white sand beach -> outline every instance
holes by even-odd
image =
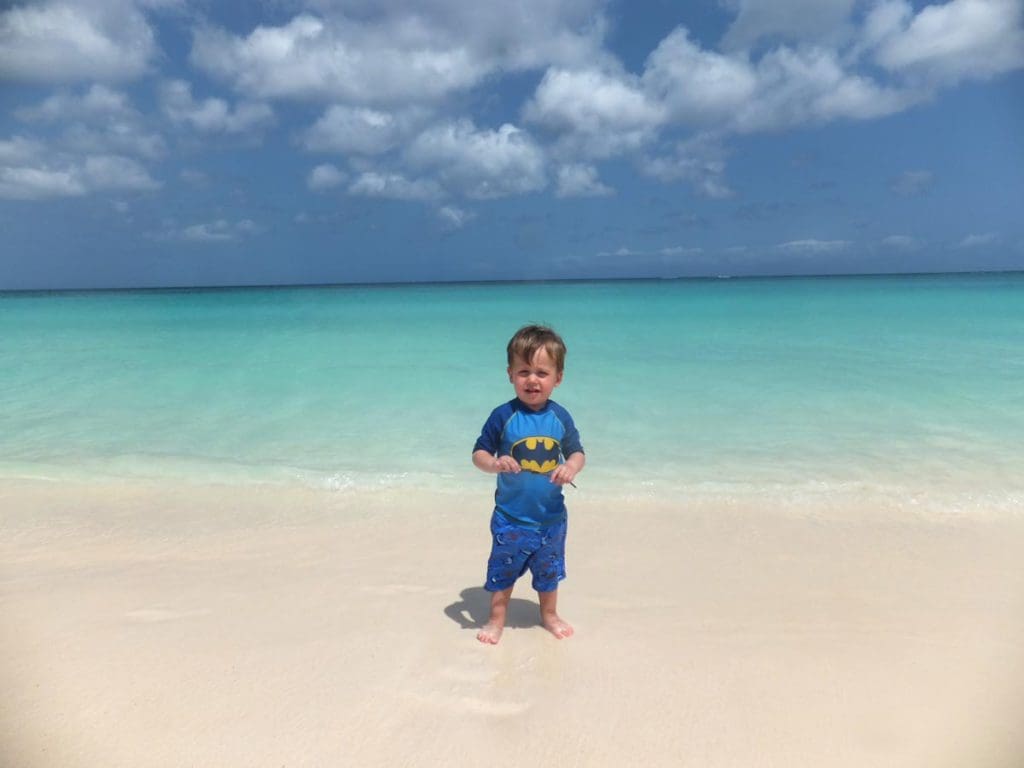
[[[487,511],[479,493],[344,493],[224,487],[83,486],[6,481],[0,490],[0,764],[12,768],[132,768],[198,766],[443,766],[495,761],[537,766],[842,766],[1014,768],[1024,764],[1024,519],[911,518],[853,509],[818,517],[769,508],[673,504],[670,499],[618,501],[581,492],[572,499],[567,579],[560,593],[560,613],[576,627],[575,637],[559,642],[539,627],[528,580],[513,595],[510,624],[497,648],[477,643],[474,629],[486,618],[487,596],[480,587],[488,544]]]

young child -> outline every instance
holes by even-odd
[[[579,434],[569,413],[549,397],[562,380],[566,346],[552,329],[531,324],[518,330],[507,345],[508,375],[517,397],[493,410],[473,448],[473,464],[483,471],[498,474],[494,509],[491,520],[492,548],[488,562],[485,589],[492,593],[490,618],[476,636],[483,643],[496,644],[501,636],[514,583],[528,568],[532,574],[532,586],[538,593],[542,625],[558,639],[572,636],[573,628],[556,614],[558,582],[565,577],[564,556],[567,515],[561,486],[572,481],[586,462]]]

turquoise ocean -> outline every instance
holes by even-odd
[[[554,396],[574,414],[589,456],[579,484],[588,494],[800,504],[811,509],[850,499],[910,510],[924,506],[949,514],[1024,513],[1024,272],[1007,274],[121,291],[0,293],[0,480],[32,479],[300,486],[339,492],[379,488],[461,489],[479,482],[469,460],[472,444],[491,408],[513,396],[505,372],[504,344],[519,325],[535,321],[555,325],[569,345],[565,380]]]

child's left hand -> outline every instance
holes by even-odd
[[[571,484],[577,473],[573,467],[567,463],[562,463],[551,472],[550,479],[551,482],[559,485]]]

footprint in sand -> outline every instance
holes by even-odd
[[[467,714],[477,714],[490,717],[506,717],[518,715],[530,709],[532,703],[511,698],[495,684],[500,675],[489,665],[467,663],[443,667],[429,679],[421,679],[418,691],[411,691],[410,695],[417,700],[432,706]]]

